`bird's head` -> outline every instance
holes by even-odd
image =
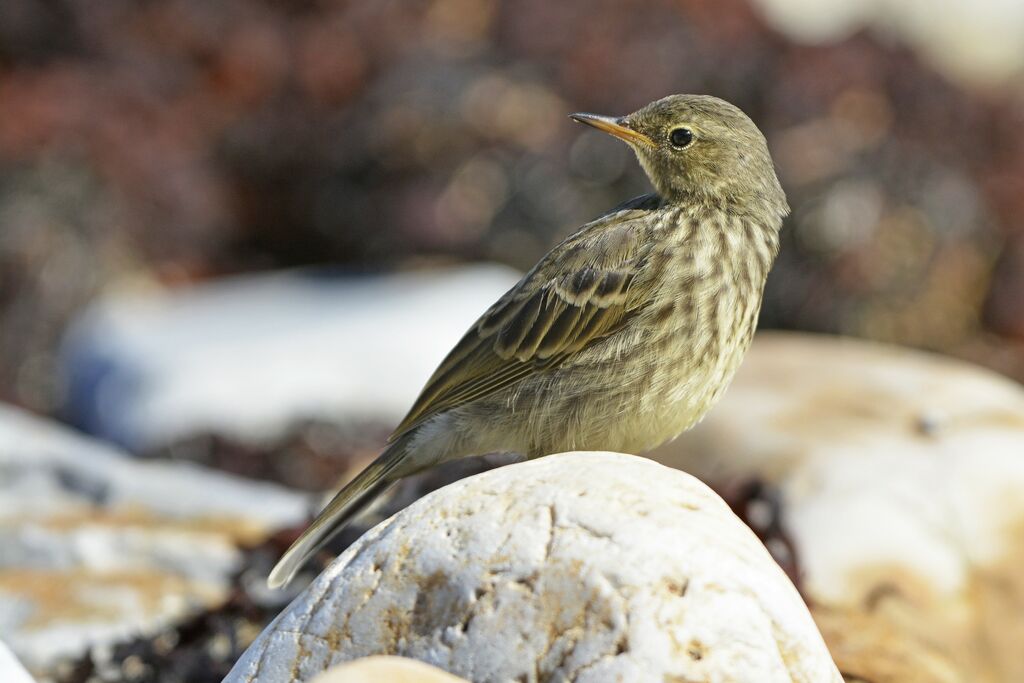
[[[627,116],[613,117],[582,113],[571,114],[574,120],[587,124],[621,139],[632,147],[650,180],[662,197],[671,202],[694,201],[715,204],[727,202],[734,206],[771,211],[781,215],[788,213],[788,207],[764,138],[756,126],[739,108],[718,98],[702,95],[672,95],[653,102]]]

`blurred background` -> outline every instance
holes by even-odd
[[[314,491],[372,455],[442,353],[474,316],[569,231],[648,187],[627,147],[571,123],[573,110],[623,115],[667,93],[709,93],[739,104],[766,134],[792,207],[779,261],[769,280],[761,326],[849,335],[940,351],[1024,380],[1024,40],[1024,4],[1011,0],[561,0],[302,1],[258,0],[4,0],[0,5],[0,401],[60,420],[147,457],[189,460]],[[384,363],[384,354],[411,355],[415,337],[421,356]]]
[[[42,413],[59,414],[66,403],[58,370],[57,350],[70,321],[97,297],[126,288],[181,289],[228,275],[300,266],[339,266],[347,271],[387,271],[435,262],[487,260],[525,269],[566,233],[629,196],[646,191],[646,182],[627,149],[571,124],[565,114],[578,109],[621,114],[670,92],[706,92],[731,100],[748,112],[768,136],[793,209],[780,262],[770,281],[762,326],[836,332],[935,349],[981,361],[1019,378],[1024,376],[1024,47],[1024,9],[1013,0],[928,2],[756,0],[650,2],[446,0],[431,2],[276,2],[272,0],[108,2],[4,0],[0,16],[0,398]]]

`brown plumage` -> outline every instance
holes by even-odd
[[[549,252],[523,279],[482,315],[440,365],[378,459],[342,490],[270,573],[270,586],[283,585],[312,553],[395,480],[444,461],[496,451],[514,451],[532,457],[578,449],[641,453],[669,440],[699,421],[727,386],[748,347],[756,325],[765,280],[777,252],[779,228],[788,209],[762,134],[740,110],[721,100],[707,96],[677,95],[659,100],[622,119],[575,113],[573,118],[621,138],[632,147],[657,192],[631,200],[585,226]]]

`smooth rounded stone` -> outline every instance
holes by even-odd
[[[823,336],[773,333],[759,335],[729,391],[701,425],[653,455],[661,462],[685,469],[724,492],[744,481],[760,481],[779,511],[777,523],[794,549],[805,595],[841,671],[877,683],[1016,683],[1024,680],[1024,494],[1024,387],[985,369],[936,355],[867,342]]]
[[[112,448],[14,408],[0,405],[0,635],[28,668],[43,679],[53,673],[62,660],[156,633],[225,602],[243,559],[243,547],[257,543],[276,530],[296,524],[306,516],[308,497],[274,485],[252,482],[184,463],[142,462]]]
[[[421,662],[403,657],[383,656],[371,656],[335,666],[316,676],[311,683],[468,683],[463,679]]]
[[[478,683],[516,681],[673,681],[825,683],[841,679],[799,594],[756,537],[714,492],[692,477],[640,457],[609,453],[568,453],[504,467],[456,482],[427,496],[371,530],[345,552],[261,634],[224,681],[231,683],[281,683],[307,680],[336,663],[376,654],[393,654],[419,659]]]

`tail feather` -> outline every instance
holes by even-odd
[[[365,509],[396,480],[395,471],[406,455],[400,441],[384,451],[378,458],[338,492],[312,523],[284,554],[270,573],[267,580],[268,587],[275,589],[286,586],[307,560]]]

